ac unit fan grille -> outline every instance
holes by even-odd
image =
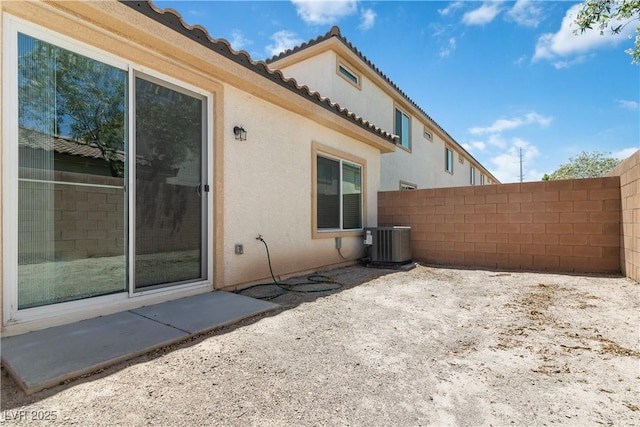
[[[371,228],[365,229],[366,242],[370,242],[371,246],[370,259],[372,263],[406,263],[411,261],[412,257],[410,227],[387,227]]]

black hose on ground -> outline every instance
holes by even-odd
[[[304,293],[315,293],[335,291],[342,288],[342,284],[327,276],[316,274],[309,275],[306,282],[290,283],[281,283],[276,279],[272,268],[270,255],[268,245],[260,234],[256,239],[261,241],[265,246],[270,274],[272,279],[272,283],[266,283],[256,284],[234,292],[239,294],[249,290],[260,287],[273,286],[277,287],[278,292],[271,295],[257,297],[255,298],[266,300],[272,300],[289,292]],[[316,285],[328,285],[320,288]]]

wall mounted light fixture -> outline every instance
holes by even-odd
[[[239,141],[245,141],[247,136],[247,132],[243,127],[241,124],[240,126],[236,126],[233,128],[234,136],[235,134],[235,139]]]

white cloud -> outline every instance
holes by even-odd
[[[599,29],[587,30],[581,34],[574,21],[582,5],[578,4],[571,7],[567,12],[562,21],[560,29],[555,33],[547,33],[540,36],[537,42],[534,55],[532,59],[534,62],[540,60],[550,60],[555,61],[559,57],[570,57],[576,55],[584,54],[591,50],[598,48],[615,46],[623,41],[628,39],[635,29],[634,25],[627,25],[621,33],[613,35],[606,32],[602,35]],[[561,68],[572,65],[571,61],[562,61],[555,64],[563,65],[555,68]],[[574,33],[577,29],[578,33]]]
[[[572,67],[574,65],[580,64],[586,62],[593,55],[581,55],[576,57],[569,60],[561,60],[553,62],[553,65],[555,69],[564,69]]]
[[[623,108],[631,110],[638,110],[640,106],[640,105],[637,101],[629,100],[616,100],[617,103]]]
[[[509,143],[509,147],[501,153],[493,157],[490,161],[495,167],[491,168],[492,172],[502,183],[515,182],[520,182],[520,161],[522,152],[522,157],[524,181],[540,181],[541,175],[537,170],[533,169],[528,170],[527,165],[537,157],[539,156],[539,151],[537,147],[520,138],[512,138]]]
[[[282,30],[274,33],[270,38],[275,42],[266,46],[266,50],[269,55],[273,56],[292,48],[302,43],[304,41],[301,39],[296,37],[295,33],[286,30]]]
[[[502,134],[529,125],[536,125],[544,128],[550,124],[553,119],[534,112],[530,112],[525,114],[511,118],[503,118],[495,120],[491,125],[484,127],[472,127],[467,131],[473,135],[487,135],[486,140],[481,141],[475,140],[467,144],[471,149],[486,150],[485,153],[497,153],[489,161],[495,166],[491,168],[493,174],[502,182],[516,182],[520,180],[520,157],[522,149],[523,175],[524,181],[539,181],[542,175],[538,170],[526,167],[540,154],[538,148],[522,138],[517,136],[506,137]]]
[[[632,148],[628,148],[617,151],[612,153],[611,156],[612,157],[616,159],[623,160],[629,157],[635,153],[640,147],[630,147]]]
[[[250,39],[245,38],[241,31],[235,30],[234,30],[231,35],[231,40],[229,41],[233,49],[238,50],[244,49],[247,46],[252,44],[253,43]]]
[[[507,142],[501,135],[497,134],[493,134],[489,136],[489,138],[488,143],[493,146],[501,148],[505,148],[507,146]]]
[[[515,60],[514,60],[513,64],[519,66],[523,64],[526,59],[526,55],[522,55],[524,56],[521,56]]]
[[[361,30],[366,31],[373,27],[374,23],[375,23],[376,13],[371,9],[364,9],[361,13],[361,22],[359,26],[357,27]]]
[[[478,151],[484,151],[486,147],[486,145],[483,141],[479,141],[475,140],[467,144],[464,144],[464,148],[468,150],[473,152]]]
[[[334,0],[330,1],[314,0],[291,0],[295,7],[299,16],[306,22],[310,24],[334,24],[342,18],[351,15],[357,11],[357,0]]]
[[[493,21],[497,15],[501,12],[501,3],[497,2],[485,2],[478,8],[468,12],[464,13],[462,20],[464,24],[469,25],[484,25]]]
[[[456,39],[452,37],[453,38],[449,38],[448,43],[440,49],[439,56],[442,58],[449,57],[452,52],[456,49]]]
[[[431,22],[428,26],[428,27],[431,32],[431,36],[435,38],[438,38],[442,36],[446,36],[453,29],[453,25],[443,25],[439,23],[433,22]]]
[[[506,14],[507,19],[515,22],[519,25],[529,27],[537,27],[542,20],[542,10],[539,6],[540,3],[529,0],[517,0],[514,5]]]
[[[464,3],[463,1],[454,1],[456,2],[449,3],[446,8],[442,9],[438,9],[438,13],[443,16],[446,16],[458,9],[462,7],[463,7]]]
[[[545,127],[551,123],[552,119],[551,117],[545,117],[533,111],[522,116],[509,119],[498,119],[491,125],[487,127],[474,127],[469,129],[470,133],[475,135],[488,134],[498,134],[504,131],[518,128],[526,125],[535,124]]]

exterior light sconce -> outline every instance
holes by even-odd
[[[240,124],[240,126],[236,126],[233,128],[234,136],[235,134],[235,139],[239,141],[245,141],[247,137],[247,132]]]

